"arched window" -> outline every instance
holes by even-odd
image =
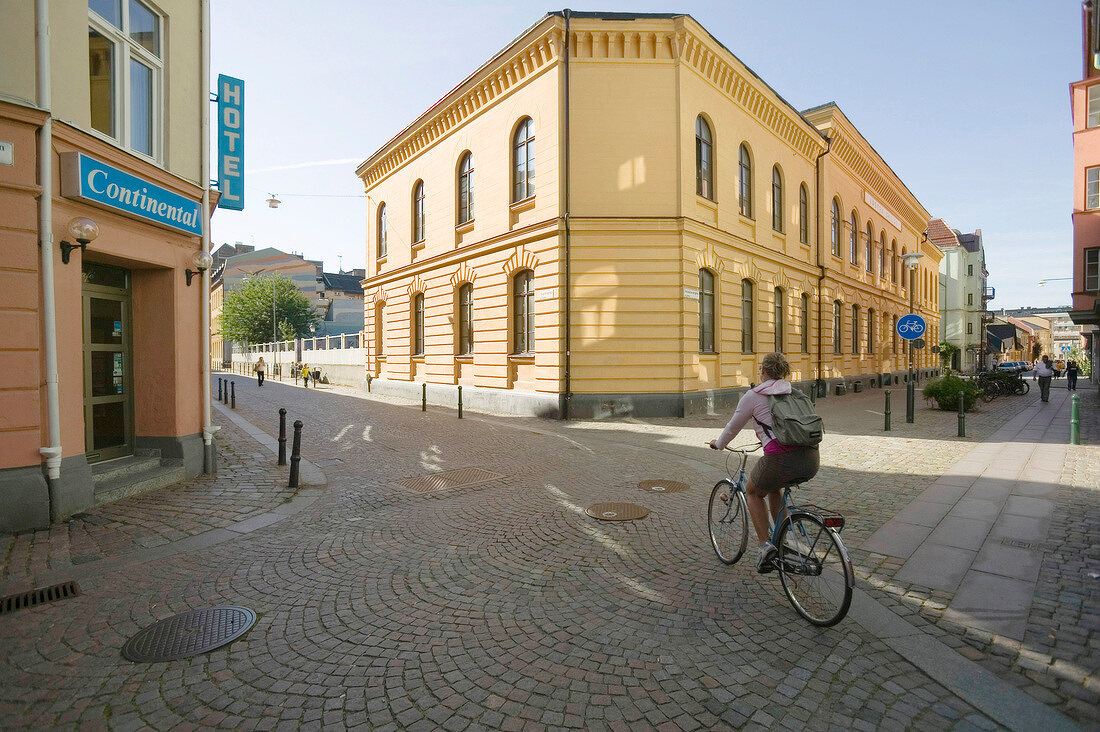
[[[808,293],[801,294],[800,323],[800,349],[802,353],[809,353],[809,348],[810,307],[810,297]]]
[[[424,185],[423,181],[418,181],[414,187],[413,194],[413,243],[416,244],[423,242],[425,237],[424,228],[424,208],[425,204]]]
[[[772,223],[773,229],[778,232],[783,232],[783,189],[781,172],[778,165],[774,165],[772,173],[772,205],[773,219]]]
[[[774,319],[775,323],[774,332],[775,338],[774,347],[774,351],[781,353],[785,351],[784,343],[785,329],[785,294],[782,288],[777,287],[774,291]]]
[[[903,246],[901,260],[900,264],[901,268],[901,272],[900,276],[901,286],[903,290],[907,289],[910,283],[909,280],[911,276],[907,276],[906,274],[904,258],[907,253],[907,248]]]
[[[857,214],[853,208],[850,217],[850,260],[851,264],[858,266],[858,250],[859,230]]]
[[[753,214],[752,197],[752,161],[747,147],[743,142],[739,148],[739,211],[742,216],[752,218]]]
[[[474,170],[472,162],[472,153],[467,152],[462,158],[459,166],[458,187],[458,223],[462,224],[471,221],[474,215],[473,184],[473,178]]]
[[[712,272],[706,269],[699,269],[700,304],[699,319],[699,349],[701,353],[715,353],[715,307],[714,276]]]
[[[753,284],[751,280],[747,279],[743,279],[741,283],[742,289],[742,353],[753,353],[754,341],[754,317]]]
[[[699,115],[696,122],[696,160],[697,194],[709,199],[714,200],[713,185],[713,149],[711,129],[704,117]]]
[[[387,255],[387,222],[386,205],[383,201],[379,206],[376,219],[376,229],[377,259],[384,259]]]
[[[896,284],[898,280],[898,257],[896,244],[896,240],[892,240],[891,243],[890,253],[891,265],[891,281]]]
[[[423,293],[418,293],[413,296],[411,317],[412,343],[412,352],[414,356],[422,356],[424,353],[424,297]]]
[[[528,354],[534,352],[534,311],[533,270],[523,270],[515,275],[513,281],[513,323],[514,343],[513,354]]]
[[[472,284],[466,283],[459,288],[458,307],[458,325],[459,355],[472,355],[474,342],[473,331],[473,307]]]
[[[875,312],[873,308],[869,308],[867,314],[867,354],[873,354],[875,346],[875,329],[876,325],[875,316]]]
[[[886,246],[885,231],[880,232],[879,251],[879,277],[884,279],[887,275],[886,262],[887,250]]]
[[[852,324],[851,339],[851,352],[854,356],[859,354],[860,329],[859,310],[859,306],[854,303],[851,307],[851,320]]]
[[[809,240],[809,215],[808,192],[806,185],[804,183],[800,185],[799,198],[799,231],[800,243],[807,244]]]
[[[865,264],[867,271],[873,274],[874,268],[873,252],[874,242],[873,225],[871,221],[868,221],[866,231],[866,259]]]
[[[831,251],[833,256],[840,257],[841,255],[840,249],[841,233],[840,204],[838,200],[834,198],[832,203],[831,216]]]
[[[842,354],[842,303],[838,300],[833,302],[833,344],[834,354]]]
[[[532,118],[525,118],[518,126],[513,141],[514,168],[513,193],[513,202],[517,202],[535,195],[535,139]]]

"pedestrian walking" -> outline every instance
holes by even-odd
[[[263,357],[261,355],[254,368],[258,381],[258,386],[262,387],[265,379],[266,364]]]
[[[1049,402],[1050,385],[1054,374],[1054,370],[1049,356],[1044,355],[1041,360],[1037,363],[1033,372],[1033,379],[1039,382],[1041,402]]]
[[[300,373],[303,380],[303,385],[308,389],[311,373],[308,364],[304,363],[301,365],[301,369]]]
[[[1071,359],[1066,363],[1067,389],[1070,391],[1075,391],[1079,369],[1078,365],[1075,360]]]

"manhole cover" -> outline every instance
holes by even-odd
[[[639,488],[653,492],[662,493],[669,493],[682,492],[688,490],[688,485],[682,482],[667,480],[648,480],[638,483]]]
[[[1023,549],[1031,549],[1036,548],[1036,544],[1031,542],[1027,542],[1010,538],[1002,538],[1001,543],[1006,546]]]
[[[440,472],[426,476],[406,478],[397,482],[408,488],[419,491],[428,491],[472,485],[483,483],[498,479],[505,476],[477,468],[464,468]]]
[[[585,511],[588,515],[599,520],[608,521],[629,521],[643,518],[649,513],[649,509],[632,503],[601,503],[588,507]]]
[[[175,660],[204,653],[229,643],[242,635],[255,623],[256,615],[249,609],[237,606],[217,606],[219,607],[197,609],[168,618],[144,629],[126,643],[122,649],[123,658],[136,662],[158,662]]]

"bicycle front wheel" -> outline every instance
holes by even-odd
[[[838,535],[833,529],[826,527],[818,516],[806,513],[796,513],[784,520],[778,539],[779,560],[778,567],[782,586],[789,600],[798,613],[815,625],[825,627],[835,625],[845,616],[850,606],[855,580],[851,561]]]
[[[719,559],[726,564],[732,564],[738,561],[746,549],[748,532],[748,509],[743,492],[735,489],[733,485],[727,481],[720,481],[713,488],[708,505],[708,526],[711,543]]]
[[[1030,386],[1026,381],[1021,380],[1016,384],[1015,391],[1016,395],[1025,395],[1029,392]]]

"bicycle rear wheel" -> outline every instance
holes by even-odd
[[[1015,387],[1015,393],[1018,395],[1025,395],[1029,392],[1030,386],[1026,381],[1020,380]]]
[[[796,512],[784,521],[778,537],[779,545],[778,569],[782,585],[789,600],[798,613],[814,625],[826,627],[836,624],[845,616],[850,606],[855,580],[850,558],[837,533],[824,525],[823,521],[814,514]]]
[[[726,564],[732,564],[738,561],[746,549],[748,532],[748,509],[743,492],[735,489],[733,485],[724,479],[714,486],[708,504],[708,526],[711,543],[719,559]]]

